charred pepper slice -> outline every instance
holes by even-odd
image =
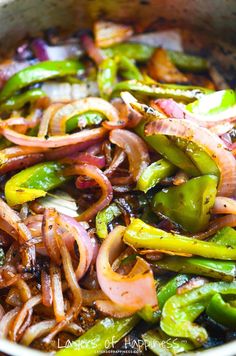
[[[171,256],[167,256],[155,263],[156,267],[162,269],[175,272],[182,273],[195,274],[222,280],[227,281],[233,281],[236,275],[236,267],[234,262],[230,261],[222,261],[205,258],[199,257],[187,257]]]
[[[236,260],[236,247],[228,246],[222,246],[214,242],[207,241],[203,241],[181,235],[169,233],[163,230],[156,228],[145,223],[139,219],[132,219],[130,225],[126,229],[124,235],[124,242],[133,247],[136,248],[163,250],[174,252],[179,252],[192,254],[197,255],[208,258],[223,260]]]
[[[98,213],[96,216],[96,232],[99,237],[103,239],[107,237],[108,233],[107,225],[115,218],[121,215],[122,213],[117,204],[113,203],[107,207],[99,212]]]
[[[57,187],[66,181],[66,179],[63,175],[63,165],[59,163],[55,162],[48,162],[44,163],[40,163],[34,166],[28,168],[18,173],[12,177],[8,180],[5,186],[5,194],[7,202],[10,206],[14,206],[19,204],[23,204],[24,202],[31,201],[37,198],[45,196],[48,191]]]
[[[190,180],[185,183],[174,187],[166,188],[159,192],[153,197],[152,206],[155,212],[166,216],[174,222],[180,225],[186,231],[195,233],[203,230],[207,227],[210,217],[210,209],[213,207],[217,191],[217,186],[218,178],[212,175],[206,175],[190,179]]]
[[[156,162],[153,163],[146,168],[143,172],[139,178],[137,182],[137,189],[146,192],[157,184],[163,179],[172,175],[176,170],[176,168],[173,164],[166,160],[162,159],[161,159]]]

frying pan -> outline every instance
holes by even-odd
[[[53,27],[58,27],[68,32],[79,29],[91,27],[92,23],[97,19],[105,19],[125,23],[133,24],[138,31],[154,30],[167,28],[181,28],[184,40],[184,46],[186,50],[192,52],[197,51],[207,55],[211,62],[234,88],[236,80],[236,0],[106,0],[0,0],[0,56],[3,57],[27,35],[38,35],[39,31]],[[15,356],[42,356],[44,353],[12,343],[6,340],[0,340],[0,351]],[[186,355],[221,356],[234,356],[236,352],[236,340],[224,345],[204,351],[185,354]]]

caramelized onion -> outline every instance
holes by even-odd
[[[78,165],[73,168],[66,169],[65,172],[66,175],[72,175],[76,174],[86,176],[92,179],[94,179],[101,188],[102,192],[100,199],[89,208],[80,215],[77,219],[77,221],[88,221],[92,219],[96,214],[110,203],[113,197],[112,187],[110,182],[101,170],[94,166],[85,164],[83,165]]]
[[[104,128],[96,128],[89,130],[84,130],[70,135],[66,135],[46,138],[36,137],[24,135],[7,128],[2,130],[2,134],[10,141],[18,145],[34,147],[55,148],[80,143],[84,143],[92,140],[101,138],[105,135],[106,131]]]
[[[10,329],[15,318],[19,311],[19,307],[16,307],[8,312],[4,315],[3,316],[0,321],[0,339],[6,338],[8,336],[9,332]]]
[[[28,300],[22,307],[14,320],[13,325],[10,331],[10,339],[13,341],[17,341],[20,330],[22,328],[23,324],[27,318],[28,315],[32,316],[32,311],[33,307],[40,303],[41,303],[42,299],[41,295],[36,295]]]
[[[138,179],[143,171],[148,165],[150,160],[147,147],[143,140],[138,136],[134,133],[127,130],[118,129],[111,131],[110,136],[110,141],[118,146],[123,149],[127,156],[129,161],[130,167],[130,172],[135,180],[139,180]]]
[[[100,248],[96,265],[98,281],[105,294],[109,297],[111,301],[133,312],[139,310],[147,304],[153,307],[157,307],[157,301],[155,288],[155,284],[152,271],[151,270],[149,264],[139,257],[136,263],[128,275],[121,275],[113,271],[113,270],[110,264],[121,252],[123,248],[122,238],[125,228],[120,225],[113,230],[103,242]]]
[[[105,315],[111,316],[115,318],[123,318],[131,316],[134,312],[133,309],[126,308],[118,304],[113,303],[112,301],[106,300],[97,300],[95,304],[98,310],[104,314]]]
[[[96,45],[101,48],[105,48],[124,41],[133,35],[133,31],[132,27],[128,25],[118,24],[112,22],[106,21],[97,21],[94,26],[94,30],[95,40]]]
[[[102,114],[110,121],[115,124],[119,123],[120,121],[118,113],[114,106],[105,100],[101,98],[93,97],[89,97],[74,101],[68,104],[64,105],[57,110],[56,109],[51,117],[50,126],[50,130],[53,135],[64,135],[66,131],[66,122],[73,116],[82,114],[89,111],[94,111],[98,112]]]
[[[75,273],[78,280],[82,278],[87,271],[91,263],[93,257],[93,253],[94,249],[90,237],[87,232],[84,228],[81,223],[77,222],[75,219],[61,214],[59,215],[57,220],[60,226],[70,233],[70,235],[74,241],[76,241],[79,250],[80,260]]]
[[[49,209],[45,209],[43,217],[42,226],[42,234],[44,245],[47,251],[49,256],[54,263],[59,264],[60,262],[60,253],[56,237],[57,231],[57,227],[55,219],[56,215],[56,211],[53,209],[47,208]]]
[[[226,226],[231,227],[236,227],[236,215],[230,214],[216,219],[210,222],[209,228],[207,231],[197,234],[191,237],[203,240],[209,237],[210,236],[214,235],[217,231]]]
[[[231,196],[234,194],[236,185],[236,164],[234,156],[226,148],[222,140],[218,136],[188,120],[168,119],[159,119],[148,124],[145,130],[146,135],[149,136],[157,134],[161,134],[179,137],[192,141],[203,148],[213,159],[216,163],[220,171],[221,175],[218,190],[218,195],[227,196]]]
[[[46,307],[50,307],[52,304],[52,291],[50,274],[49,274],[44,270],[42,270],[41,275],[41,280],[42,298],[42,304],[46,306]]]
[[[31,326],[27,329],[23,336],[21,340],[21,344],[28,346],[36,339],[48,334],[52,328],[56,326],[56,322],[53,318],[53,320],[48,320],[42,321]],[[64,326],[64,331],[70,332],[72,334],[76,336],[80,336],[82,334],[83,330],[80,326],[74,323],[69,323],[71,324]]]
[[[64,306],[64,302],[62,289],[61,274],[61,269],[52,262],[50,264],[50,276],[52,289],[53,301],[53,307],[56,320],[59,322],[64,319],[65,315]]]

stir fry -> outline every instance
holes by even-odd
[[[235,272],[236,250],[236,160],[236,95],[234,89],[220,87],[207,59],[198,55],[184,52],[181,36],[171,42],[173,30],[136,35],[131,26],[100,21],[95,23],[93,32],[85,31],[64,37],[49,29],[42,38],[29,38],[16,49],[14,56],[0,65],[0,267],[0,338],[44,351],[56,351],[58,356],[77,355],[98,355],[111,349],[121,353],[130,351],[138,354],[173,355],[195,349],[199,350],[224,343],[234,338],[236,325],[236,289]]]

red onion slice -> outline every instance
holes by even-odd
[[[143,171],[148,165],[150,161],[147,147],[143,140],[139,136],[134,133],[127,130],[116,129],[116,130],[111,131],[110,136],[110,141],[118,146],[123,149],[126,154],[127,154],[130,166],[130,172],[135,180],[137,181]]]
[[[214,206],[212,210],[212,213],[215,214],[236,214],[236,200],[230,198],[224,197],[216,197]]]
[[[236,164],[235,159],[231,152],[229,152],[220,138],[208,130],[197,125],[189,120],[175,119],[159,119],[148,124],[145,130],[145,134],[149,136],[157,134],[180,137],[192,141],[203,148],[213,159],[216,163],[220,171],[221,175],[218,190],[218,195],[225,196],[231,196],[235,194],[236,180]]]
[[[157,307],[157,300],[155,288],[155,283],[150,265],[142,259],[138,257],[136,264],[128,275],[121,275],[113,271],[111,264],[116,257],[120,254],[124,246],[122,239],[125,228],[120,225],[113,230],[103,242],[100,248],[96,265],[98,281],[105,294],[109,297],[111,301],[125,308],[135,311],[139,310],[146,305],[150,305],[153,307]]]
[[[86,129],[74,134],[54,137],[49,137],[48,139],[44,138],[29,136],[24,135],[7,128],[2,130],[2,134],[10,141],[14,143],[22,146],[39,147],[50,148],[54,148],[88,142],[97,139],[101,138],[105,135],[106,131],[104,128],[97,128],[89,130]]]
[[[184,106],[175,102],[173,99],[159,99],[153,103],[157,105],[163,110],[168,117],[179,119],[184,119],[191,120],[197,123],[201,126],[210,128],[210,127],[227,122],[227,123],[236,121],[236,106],[233,107],[214,115],[201,115],[193,114],[184,108]]]
[[[91,263],[93,257],[94,249],[90,237],[87,232],[80,223],[73,218],[60,214],[58,217],[59,226],[66,230],[74,240],[77,244],[79,249],[80,261],[75,273],[78,280],[82,278],[87,271]]]
[[[99,200],[95,203],[89,208],[80,215],[76,220],[79,221],[88,221],[92,219],[96,214],[110,203],[113,197],[113,192],[112,187],[110,182],[103,172],[95,166],[85,164],[83,165],[78,165],[73,168],[69,168],[65,170],[65,175],[74,175],[74,174],[86,176],[96,181],[102,190],[102,194]]]
[[[119,116],[117,110],[110,103],[103,99],[94,97],[90,97],[78,100],[77,100],[63,106],[57,110],[52,115],[50,124],[50,128],[52,135],[61,135],[65,134],[66,130],[66,122],[73,116],[82,114],[89,111],[94,111],[99,112],[109,119],[108,120],[115,124],[120,122]]]

